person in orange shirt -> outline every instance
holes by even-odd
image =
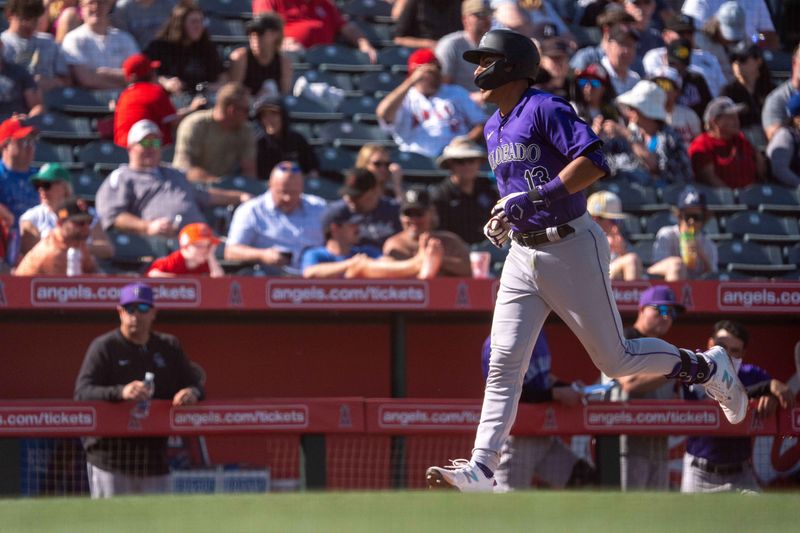
[[[213,277],[224,277],[224,272],[217,260],[215,254],[216,248],[220,241],[214,234],[211,228],[206,223],[193,223],[184,227],[179,234],[180,249],[167,256],[154,261],[147,272],[147,277],[174,277],[180,275],[209,275]]]
[[[18,276],[51,275],[67,275],[67,253],[69,248],[77,248],[81,253],[81,273],[93,273],[98,270],[95,261],[88,248],[87,242],[91,229],[92,216],[85,201],[81,199],[72,198],[64,201],[57,206],[56,213],[58,218],[56,226],[49,234],[38,242],[24,257],[14,273]]]

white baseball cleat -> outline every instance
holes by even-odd
[[[481,469],[476,465],[464,459],[451,460],[452,465],[443,467],[431,467],[426,470],[426,481],[429,489],[456,489],[462,492],[492,492],[494,489],[495,481],[493,477],[487,477]]]
[[[718,401],[729,423],[737,424],[743,421],[746,415],[748,406],[748,399],[745,389],[738,376],[731,360],[724,348],[720,346],[716,346],[700,354],[708,361],[714,363],[716,369],[709,380],[702,385],[709,396]]]

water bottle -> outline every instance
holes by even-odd
[[[689,245],[695,241],[695,231],[693,227],[688,227],[687,230],[680,234],[680,249],[682,261],[688,270],[693,270],[696,264],[696,254]]]
[[[134,413],[135,418],[141,419],[146,418],[149,414],[151,399],[154,392],[154,374],[151,372],[146,372],[143,382],[148,394],[148,398],[138,401],[135,408]]]
[[[67,263],[66,272],[67,276],[77,276],[82,274],[82,253],[80,249],[76,247],[70,247],[67,252]]]

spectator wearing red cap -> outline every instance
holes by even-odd
[[[63,50],[77,85],[89,89],[122,89],[126,84],[121,64],[129,57],[140,51],[132,35],[111,26],[109,14],[113,2],[109,0],[80,0],[80,11],[84,24],[66,34],[62,43]]]
[[[179,249],[165,257],[156,260],[152,263],[147,272],[147,277],[174,277],[180,275],[209,275],[213,277],[224,277],[224,272],[216,258],[215,252],[220,241],[206,223],[194,223],[186,226],[179,232]]]
[[[143,119],[150,120],[158,125],[161,130],[163,145],[173,144],[173,130],[182,119],[191,112],[201,108],[207,101],[201,96],[195,97],[187,107],[176,110],[171,101],[168,92],[156,82],[156,71],[160,66],[160,61],[151,61],[148,56],[140,53],[128,57],[123,64],[123,71],[126,79],[130,84],[120,95],[115,108],[114,119],[114,143],[126,149],[128,132],[133,124]]]
[[[376,110],[381,127],[392,133],[400,150],[419,153],[429,157],[437,157],[454,136],[465,135],[476,142],[482,136],[485,114],[471,99],[468,91],[462,87],[443,83],[440,66],[432,50],[420,48],[408,57],[408,77],[397,87],[381,100]]]
[[[613,103],[616,95],[605,70],[601,65],[594,63],[589,65],[584,69],[577,71],[570,85],[570,100],[579,117],[592,126],[597,134],[605,120],[617,121],[619,114]]]
[[[254,16],[270,12],[280,15],[285,20],[285,38],[283,42],[283,50],[297,50],[311,47],[315,45],[332,44],[340,34],[346,40],[356,46],[362,52],[368,55],[372,63],[377,62],[377,52],[361,30],[354,23],[346,21],[331,0],[252,0],[252,9]]]
[[[28,179],[39,170],[31,166],[35,150],[37,129],[32,126],[26,126],[18,118],[12,118],[0,123],[0,147],[2,147],[2,161],[0,161],[0,204],[13,214],[13,221],[18,221],[21,215],[28,209],[38,204],[39,200],[37,192]]]

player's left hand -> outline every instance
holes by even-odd
[[[528,192],[520,192],[512,193],[502,198],[497,202],[492,210],[492,216],[504,215],[509,222],[520,225],[526,221],[542,208],[545,206],[544,200],[540,198],[536,189]]]
[[[189,405],[197,403],[199,399],[193,387],[187,387],[179,391],[174,395],[172,403],[174,406],[183,405]]]

